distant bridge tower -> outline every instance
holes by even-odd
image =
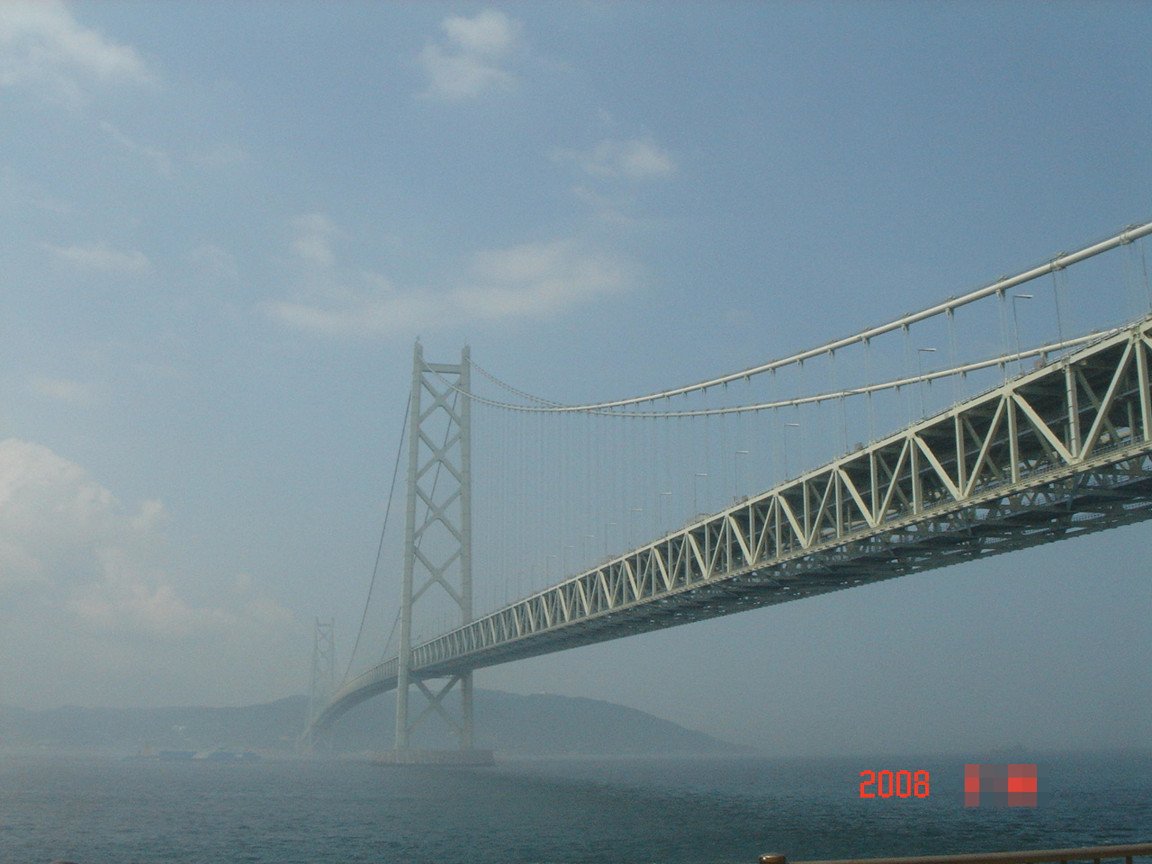
[[[334,627],[334,621],[322,622],[316,617],[309,695],[308,710],[309,731],[318,713],[322,710],[335,691],[338,682],[336,676],[336,657]],[[306,742],[309,746],[315,744],[315,739],[309,733]]]
[[[460,364],[427,363],[420,344],[415,345],[409,412],[407,501],[398,661],[395,751],[389,759],[400,762],[469,762],[490,760],[490,754],[473,752],[473,687],[471,671],[449,677],[434,692],[423,679],[412,677],[413,608],[418,601],[429,599],[428,590],[437,585],[459,612],[459,625],[471,624],[473,614],[470,389],[469,348],[462,349]],[[458,739],[461,752],[438,754],[410,749],[411,734],[429,713],[435,713],[450,726]],[[410,713],[410,688],[414,683],[427,702],[414,720]],[[445,698],[454,688],[460,691],[460,712],[455,717],[446,707]]]

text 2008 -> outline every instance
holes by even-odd
[[[893,772],[888,770],[876,771],[867,770],[859,772],[863,779],[860,784],[860,798],[882,797],[887,798],[895,796],[900,798],[917,797],[927,797],[930,791],[929,774],[927,770],[912,772],[905,770]]]

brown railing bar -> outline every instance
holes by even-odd
[[[952,855],[830,860],[817,861],[789,862],[786,856],[777,854],[766,854],[759,857],[760,864],[1066,864],[1077,861],[1092,861],[1096,864],[1101,864],[1102,860],[1123,858],[1127,864],[1133,864],[1134,857],[1152,857],[1152,843],[1045,850],[996,852]]]

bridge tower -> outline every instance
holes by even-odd
[[[430,363],[424,360],[421,344],[415,346],[409,410],[407,499],[398,660],[397,699],[395,749],[387,760],[405,763],[449,761],[454,763],[487,762],[492,754],[473,750],[473,684],[471,671],[447,678],[434,691],[423,679],[412,677],[413,610],[418,602],[429,599],[429,590],[437,587],[447,596],[449,607],[459,611],[459,625],[471,624],[473,614],[470,389],[469,347],[463,348],[459,364]],[[410,749],[412,731],[432,712],[449,725],[459,741],[460,752],[440,753]],[[410,709],[410,690],[414,685],[425,699],[422,711],[413,719]],[[445,697],[455,689],[460,693],[460,713],[454,716],[446,706]]]
[[[338,681],[336,677],[336,658],[334,620],[323,622],[317,617],[315,621],[314,644],[310,681],[308,709],[308,731],[303,741],[310,747],[315,745],[317,740],[311,732],[313,722],[335,691]]]

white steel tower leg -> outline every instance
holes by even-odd
[[[308,747],[314,746],[316,739],[312,733],[313,723],[319,713],[331,697],[337,686],[334,626],[334,621],[322,622],[316,617],[309,695],[308,717],[309,723],[308,729],[302,740]]]
[[[397,684],[396,751],[408,751],[413,730],[428,713],[436,713],[452,726],[464,751],[473,748],[472,672],[451,678],[438,692],[431,691],[422,679],[412,674],[412,643],[413,607],[433,585],[439,586],[459,608],[461,625],[472,622],[471,487],[470,383],[469,348],[463,348],[460,364],[426,363],[419,343],[415,346],[410,406],[407,499]],[[429,703],[414,721],[409,718],[409,689],[415,683]],[[443,707],[443,697],[458,684],[461,695],[461,709],[458,721]],[[425,535],[435,526],[449,547],[422,548]]]

